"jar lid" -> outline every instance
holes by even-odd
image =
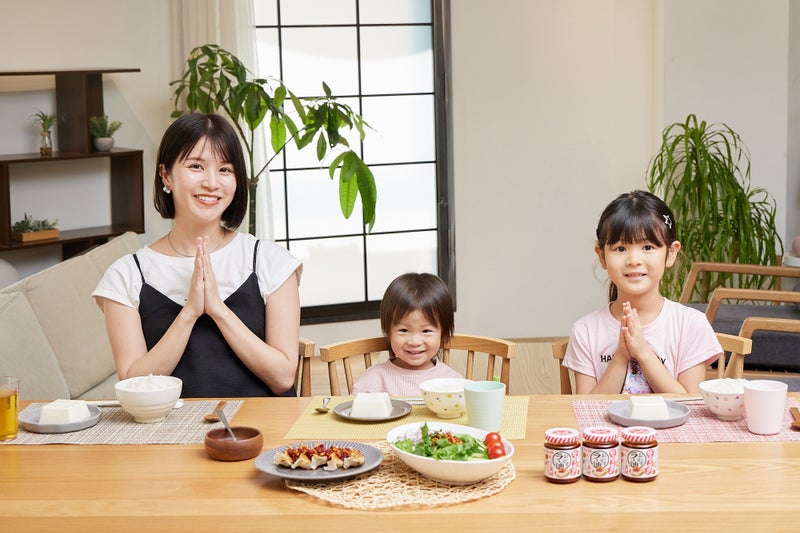
[[[622,429],[622,436],[623,440],[633,443],[648,443],[656,441],[656,431],[652,428],[644,426],[633,426]]]
[[[583,434],[584,440],[597,444],[615,443],[618,439],[618,431],[614,428],[600,426],[602,427],[588,427],[584,429]]]
[[[565,445],[578,444],[580,441],[580,434],[576,429],[568,428],[552,428],[545,431],[545,441],[557,445]]]

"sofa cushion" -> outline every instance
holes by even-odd
[[[80,396],[79,399],[88,400],[107,400],[116,398],[115,385],[119,380],[116,371],[100,383],[87,391]]]
[[[103,315],[90,295],[102,275],[87,256],[78,256],[65,261],[23,280],[28,299],[53,350],[68,384],[72,398],[78,397],[102,381],[116,369],[106,334]]]
[[[131,254],[141,248],[141,243],[137,234],[133,232],[128,232],[119,236],[100,246],[96,247],[85,254],[95,265],[101,276],[111,264],[119,258],[127,254]],[[99,276],[97,280],[99,283]]]
[[[3,340],[0,352],[0,375],[12,375],[20,378],[20,398],[24,400],[70,399],[70,391],[57,360],[39,324],[37,317],[23,294],[16,292],[0,294],[0,336]]]

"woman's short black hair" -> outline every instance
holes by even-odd
[[[229,229],[236,229],[241,223],[248,208],[248,173],[240,139],[232,125],[221,115],[214,114],[190,113],[175,120],[165,131],[158,149],[154,185],[154,207],[163,218],[172,219],[175,215],[175,208],[172,195],[165,192],[159,170],[162,164],[169,172],[176,163],[184,161],[199,142],[206,142],[220,159],[231,164],[236,178],[236,189],[233,200],[222,216],[222,224]]]
[[[454,331],[454,310],[453,301],[446,283],[436,275],[428,273],[406,273],[393,280],[387,288],[381,301],[380,312],[381,327],[384,335],[389,336],[392,326],[402,320],[408,313],[418,310],[422,312],[426,319],[439,328],[441,333],[441,347],[447,346]]]

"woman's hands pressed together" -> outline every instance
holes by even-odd
[[[207,314],[213,318],[223,312],[227,307],[220,296],[208,249],[209,236],[197,237],[197,246],[194,261],[194,268],[190,284],[188,296],[184,309],[195,319],[203,314]]]

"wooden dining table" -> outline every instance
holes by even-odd
[[[0,528],[4,531],[290,531],[531,531],[712,530],[716,531],[793,530],[800,528],[800,442],[770,442],[660,443],[660,473],[652,483],[633,483],[621,479],[605,484],[583,480],[563,485],[546,482],[543,473],[543,433],[550,427],[577,427],[572,400],[618,398],[613,396],[530,395],[524,439],[513,441],[515,478],[502,492],[479,500],[439,507],[417,506],[367,512],[338,507],[287,487],[283,480],[255,469],[254,461],[220,462],[208,458],[202,445],[0,445]],[[235,416],[235,424],[258,427],[264,434],[264,450],[290,443],[284,437],[309,404],[311,398],[246,398]]]

